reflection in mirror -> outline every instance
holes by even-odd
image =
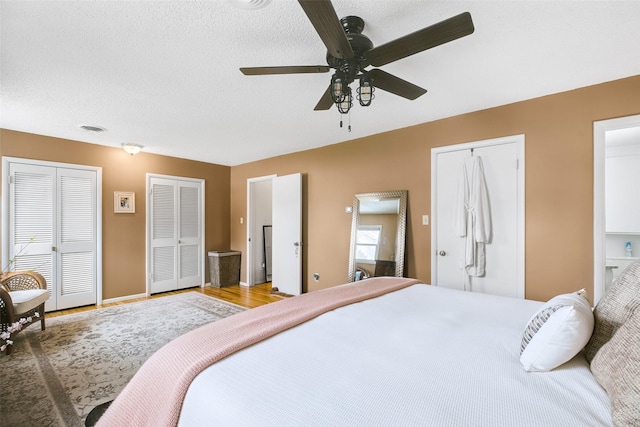
[[[404,264],[407,190],[402,190],[394,191],[356,194],[353,203],[351,241],[348,280],[350,282],[376,276],[393,276],[402,277],[404,272]]]

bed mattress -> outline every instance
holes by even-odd
[[[433,426],[471,425],[478,426],[611,426],[609,397],[595,380],[582,353],[551,372],[526,372],[518,361],[522,333],[530,317],[542,303],[519,299],[464,292],[420,284],[379,297],[336,309],[238,352],[216,363],[199,374],[191,384],[183,404],[179,425],[306,426],[372,425]]]

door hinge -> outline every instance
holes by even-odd
[[[9,184],[13,184],[14,183],[14,179],[13,175],[9,175]]]

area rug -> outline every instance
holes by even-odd
[[[12,355],[0,355],[0,383],[3,389],[0,401],[0,425],[13,427],[32,426],[83,426],[87,414],[96,406],[115,398],[147,358],[170,340],[195,328],[240,312],[247,309],[195,292],[184,293],[47,319],[46,331],[41,332],[38,322],[16,336]]]

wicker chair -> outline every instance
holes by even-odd
[[[45,331],[45,313],[44,306],[46,301],[49,297],[49,293],[47,289],[46,281],[43,276],[36,272],[28,271],[20,271],[16,272],[3,273],[0,277],[0,332],[6,332],[10,326],[21,319],[26,319],[31,317],[31,321],[23,324],[22,329],[39,320],[41,323],[41,330]],[[8,345],[5,351],[7,355],[11,353],[13,345]],[[14,331],[12,336],[18,332],[20,331]],[[37,312],[39,317],[34,316]]]

